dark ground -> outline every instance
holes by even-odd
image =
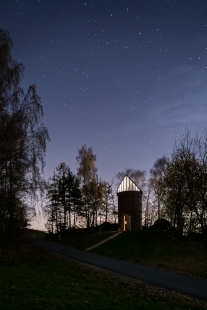
[[[171,290],[200,299],[207,301],[207,280],[204,280],[178,274],[133,263],[123,261],[79,250],[69,247],[53,242],[43,239],[38,239],[35,241],[39,244],[63,255],[88,264],[102,268],[136,279],[158,286]]]

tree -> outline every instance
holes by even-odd
[[[68,194],[67,181],[66,181],[69,171],[70,171],[68,166],[64,163],[61,163],[56,169],[58,173],[57,176],[58,187],[59,201],[60,206],[62,207],[63,219],[62,229],[65,230],[68,225],[67,224],[68,198]]]
[[[82,197],[80,187],[80,183],[77,177],[71,172],[70,167],[67,171],[67,174],[65,179],[64,179],[66,191],[66,206],[68,214],[68,226],[71,230],[72,226],[72,222],[71,215],[73,212],[73,226],[75,229],[76,225],[76,217],[80,214],[80,210],[82,203]]]
[[[156,169],[151,171],[154,178],[154,191],[159,205],[162,205],[162,209],[159,214],[158,219],[164,218],[169,219],[171,224],[176,230],[177,241],[180,242],[184,229],[186,232],[188,223],[189,211],[187,207],[188,187],[187,181],[186,176],[187,178],[186,172],[191,170],[191,176],[192,174],[192,158],[190,154],[185,153],[186,157],[185,160],[181,151],[175,150],[172,152],[170,160],[165,158],[161,161],[160,169],[157,171]],[[186,169],[187,165],[188,167],[187,171]]]
[[[194,137],[189,130],[186,130],[185,134],[176,140],[174,150],[177,156],[183,164],[183,168],[185,175],[187,189],[186,202],[190,215],[188,217],[190,222],[189,225],[189,233],[193,230],[198,229],[205,234],[206,230],[207,220],[206,216],[207,210],[207,131],[205,131],[203,136],[199,137],[198,134],[194,134]]]
[[[96,166],[96,156],[93,152],[92,148],[90,146],[88,149],[86,145],[83,145],[78,151],[78,155],[76,158],[77,161],[79,165],[77,172],[78,177],[79,177],[82,184],[87,184],[94,179],[98,178],[97,177],[97,172],[98,170]]]
[[[90,227],[97,225],[97,221],[98,211],[102,204],[103,194],[103,183],[98,181],[96,162],[96,156],[93,152],[92,147],[88,148],[84,144],[78,151],[78,155],[76,159],[79,165],[77,172],[79,178],[82,185],[82,196],[83,204],[81,212],[82,216],[84,216],[86,220],[86,225],[90,233]]]
[[[54,232],[58,233],[61,229],[61,215],[60,204],[59,189],[57,176],[54,173],[53,177],[49,179],[49,180],[47,184],[47,195],[48,203],[44,206],[43,211],[47,220],[46,225],[45,225],[48,232],[53,234]]]
[[[28,90],[25,94],[20,85],[23,76],[24,68],[22,64],[13,60],[11,56],[12,42],[8,32],[0,28],[0,64],[1,68],[0,73],[0,195],[1,199],[0,210],[0,229],[2,234],[7,235],[18,226],[23,226],[16,220],[20,212],[27,222],[27,206],[26,208],[27,197],[32,195],[34,199],[37,198],[37,191],[43,192],[45,184],[41,174],[44,167],[44,158],[46,151],[46,146],[49,139],[49,135],[47,129],[42,122],[43,113],[43,109],[40,98],[37,93],[35,85],[29,86]],[[22,213],[22,207],[24,204],[25,212]]]
[[[105,216],[105,222],[108,222],[109,216],[109,212],[112,211],[112,214],[114,210],[111,209],[114,208],[113,199],[113,194],[112,185],[108,182],[104,181],[102,182],[103,186],[103,203],[102,210]]]
[[[170,159],[162,170],[162,174],[155,181],[154,185],[155,189],[155,193],[159,195],[159,201],[163,204],[166,217],[170,219],[171,223],[177,230],[178,241],[179,240],[183,232],[187,233],[196,232],[202,232],[206,245],[207,243],[206,229],[207,221],[206,217],[207,207],[207,136],[206,132],[200,138],[196,133],[194,137],[188,129],[180,138],[176,138],[173,152]]]
[[[73,218],[74,228],[76,225],[76,216],[80,213],[81,199],[81,192],[79,186],[79,181],[76,176],[72,173],[70,169],[65,163],[61,163],[56,169],[57,174],[54,173],[53,178],[50,178],[48,183],[47,194],[48,202],[44,208],[44,212],[47,218],[47,222],[46,226],[48,231],[52,233],[54,232],[59,232],[63,230],[72,228],[72,220],[71,215],[73,211]]]
[[[164,178],[158,181],[160,191],[162,194],[161,198],[161,202],[163,202],[165,206],[167,216],[170,217],[172,225],[177,228],[177,241],[181,242],[180,241],[183,233],[183,229],[185,225],[185,217],[186,205],[185,201],[186,191],[186,182],[181,160],[180,162],[175,153],[174,156],[172,154],[172,159],[168,165],[166,169]],[[164,193],[161,192],[164,190]]]
[[[103,205],[104,190],[104,186],[102,182],[97,180],[93,179],[82,187],[83,198],[84,206],[83,204],[82,214],[86,219],[86,224],[89,231],[90,233],[90,228],[98,225],[98,215]]]
[[[163,211],[164,211],[164,207],[161,204],[162,196],[162,192],[156,185],[161,181],[165,174],[165,171],[169,162],[169,159],[165,156],[164,156],[160,158],[155,161],[153,168],[150,169],[150,179],[149,186],[150,184],[150,189],[153,190],[154,198],[154,206],[156,206],[157,210],[157,215],[158,219],[159,219],[164,216]]]
[[[152,205],[151,202],[151,196],[153,189],[153,183],[151,177],[147,182],[147,189],[146,200],[144,214],[144,227],[148,228],[153,221]]]

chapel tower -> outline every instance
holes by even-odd
[[[140,188],[127,176],[125,176],[120,184],[118,188],[117,194],[118,198],[118,216],[119,228],[121,231],[130,230],[141,230],[142,228],[142,192]]]

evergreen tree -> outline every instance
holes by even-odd
[[[76,217],[80,215],[81,197],[81,193],[79,185],[79,181],[76,176],[72,173],[70,169],[65,163],[61,163],[56,169],[57,174],[54,174],[53,178],[50,178],[48,183],[47,194],[48,202],[44,208],[44,212],[47,217],[47,221],[46,226],[47,230],[52,233],[61,231],[72,227],[72,213],[73,215],[73,222],[74,228],[76,225]]]

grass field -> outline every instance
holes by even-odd
[[[125,232],[108,242],[96,248],[92,251],[103,255],[115,257],[121,259],[135,262],[146,265],[153,266],[183,274],[190,275],[202,278],[207,279],[207,249],[199,242],[191,240],[184,240],[178,245],[175,240],[173,240],[165,233],[161,231],[143,230],[144,231],[129,232]]]
[[[70,232],[61,235],[61,241],[59,241],[59,236],[57,235],[50,235],[49,238],[54,241],[60,242],[65,245],[73,247],[84,250],[90,247],[95,244],[100,242],[117,233],[117,231],[113,231],[105,232],[100,233],[100,232],[88,234],[87,229],[82,229],[78,230],[73,230]]]
[[[137,281],[110,273],[105,272],[81,264],[45,249],[37,245],[29,237],[15,244],[15,246],[4,247],[0,261],[0,310],[24,309],[141,309],[145,310],[154,309],[161,309],[165,310],[178,309],[194,310],[207,309],[207,303],[172,292],[154,287],[142,284]]]
[[[183,274],[197,277],[207,279],[207,250],[201,242],[183,239],[180,245],[164,232],[155,230],[145,230],[141,231],[136,231],[124,232],[115,238],[100,246],[92,250],[92,252],[108,256],[115,257],[119,259],[131,261],[142,264],[164,269]],[[88,234],[86,230],[79,230],[62,237],[61,243],[70,246],[81,249],[85,249],[107,238],[117,232],[104,232],[100,235],[100,233]],[[52,240],[58,241],[58,236],[53,236]]]

